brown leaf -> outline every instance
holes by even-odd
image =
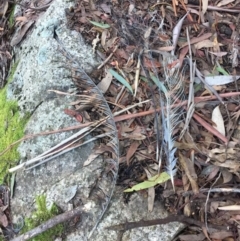
[[[111,83],[113,78],[112,74],[108,71],[106,75],[97,86],[103,94],[104,93],[108,90],[108,89]]]
[[[208,177],[207,180],[208,181],[212,180],[218,173],[220,168],[214,165],[213,164],[213,168]]]
[[[0,17],[4,17],[8,9],[8,1],[4,0],[3,0],[1,4],[0,2]]]
[[[228,237],[234,236],[232,235],[234,234],[230,231],[216,231],[218,232],[214,232],[210,234],[210,238],[215,239],[223,240],[224,239]]]
[[[153,67],[157,68],[162,66],[161,65],[160,62],[157,61],[153,59],[151,60],[145,57],[143,59],[143,63],[144,67],[149,68],[155,68]]]
[[[1,210],[0,212],[0,222],[3,227],[7,227],[8,225],[8,221],[6,216]]]
[[[190,39],[190,44],[194,44],[202,41],[211,37],[212,35],[212,33],[206,33],[198,37],[193,37],[195,38]],[[186,42],[180,47],[182,48],[186,46],[188,46],[188,42]]]
[[[18,16],[20,17],[16,17],[16,22],[21,22],[26,23],[28,20],[26,16]]]
[[[207,10],[208,6],[208,0],[202,0],[202,14],[204,15]]]
[[[200,234],[191,234],[183,235],[179,235],[180,240],[183,241],[194,241],[192,240],[197,241],[202,241],[206,238],[205,237],[203,233],[198,233]]]
[[[68,109],[64,109],[64,113],[72,117],[74,117],[77,121],[81,123],[83,120],[82,116],[76,111],[74,110]]]
[[[106,40],[109,33],[110,32],[106,29],[104,30],[103,31],[101,35],[101,44],[105,51],[107,51],[107,47],[105,46],[106,44]]]
[[[179,160],[181,164],[181,165],[185,172],[191,184],[193,191],[195,194],[199,193],[199,190],[197,182],[197,176],[194,167],[194,163],[188,158],[184,156],[179,152]]]
[[[87,166],[88,165],[94,160],[101,154],[105,152],[109,152],[113,153],[113,148],[111,146],[105,145],[100,145],[99,147],[95,148],[93,153],[91,153],[87,160],[84,162],[83,166]]]
[[[126,159],[128,166],[129,164],[129,162],[131,158],[135,153],[137,149],[140,144],[138,141],[133,141],[129,148],[127,152]]]
[[[115,52],[116,55],[126,60],[128,60],[129,56],[129,54],[123,49],[117,49]]]
[[[222,169],[221,172],[223,179],[223,183],[227,183],[231,181],[233,177],[232,173],[231,173],[226,169]]]
[[[25,35],[26,33],[29,29],[34,23],[35,21],[30,20],[30,21],[25,24],[21,27],[19,27],[16,33],[12,39],[11,42],[11,46],[14,46],[20,43]]]

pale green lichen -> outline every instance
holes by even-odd
[[[0,112],[1,110],[0,119],[0,153],[4,150],[14,142],[18,140],[23,137],[24,133],[24,127],[28,120],[28,116],[20,117],[18,107],[17,101],[8,101],[6,97],[7,88],[7,84],[4,88],[0,90]],[[2,155],[0,157],[0,183],[3,183],[4,178],[6,175],[9,168],[13,165],[15,165],[17,160],[19,160],[20,156],[17,150],[17,146],[15,146]],[[18,62],[12,66],[8,79],[7,83],[11,82],[13,78]]]
[[[36,198],[36,204],[37,208],[36,212],[34,212],[30,218],[26,218],[25,221],[25,225],[23,231],[22,229],[22,233],[24,233],[40,225],[44,222],[50,219],[56,215],[59,214],[59,210],[55,204],[53,204],[49,210],[47,207],[46,201],[46,197],[45,195],[41,195]],[[59,224],[54,227],[31,239],[29,240],[35,241],[39,241],[54,240],[57,236],[61,236],[63,232],[64,228],[62,224]]]

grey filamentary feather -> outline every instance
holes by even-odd
[[[177,149],[174,144],[175,139],[174,136],[174,131],[179,123],[180,118],[181,114],[179,110],[179,103],[183,97],[183,85],[182,74],[179,70],[178,64],[174,67],[169,67],[174,61],[174,56],[163,56],[164,72],[164,83],[161,83],[160,88],[160,104],[161,108],[162,128],[162,141],[163,149],[166,159],[166,172],[170,175],[172,184],[175,191],[174,182],[174,175],[176,174],[177,168],[176,169],[177,158],[175,157],[175,153]]]
[[[161,77],[158,78],[159,74],[154,65],[154,63],[152,60],[152,68],[154,71],[151,75],[150,73],[151,78],[159,88],[159,99],[161,110],[161,114],[162,138],[161,143],[160,158],[156,157],[159,161],[159,166],[160,168],[162,159],[165,159],[165,168],[168,174],[170,175],[174,191],[175,190],[174,183],[174,177],[177,170],[176,166],[177,162],[177,159],[175,155],[177,149],[174,144],[176,138],[175,138],[174,134],[177,126],[183,113],[183,110],[180,110],[180,106],[179,104],[182,100],[184,96],[183,71],[179,71],[179,63],[175,56],[165,52],[158,51],[154,51],[156,55],[156,53],[160,55],[161,63],[162,61],[164,71]],[[149,59],[153,60],[151,53],[152,51],[148,51]],[[160,147],[160,142],[157,146]]]

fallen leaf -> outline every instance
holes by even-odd
[[[74,117],[77,121],[81,123],[83,120],[82,116],[76,111],[74,110],[68,109],[64,109],[64,113],[72,117]]]
[[[234,82],[234,77],[229,75],[228,76],[224,75],[221,75],[217,76],[205,76],[205,81],[210,85],[222,85],[227,84],[233,82]],[[240,76],[236,76],[237,80],[238,78],[239,80]]]
[[[4,0],[2,0],[2,3],[0,3],[0,16],[1,18],[4,17],[8,9],[8,1]]]
[[[95,39],[93,39],[92,44],[93,48],[92,46],[93,53],[95,53],[95,50],[97,45],[100,40],[99,35],[99,33],[97,33],[97,35]]]
[[[34,23],[35,21],[30,20],[30,21],[25,24],[21,27],[19,27],[16,33],[12,39],[11,42],[11,46],[14,46],[20,43],[25,35],[26,33],[29,29]]]
[[[126,159],[128,166],[129,164],[129,162],[131,158],[135,153],[137,149],[140,144],[138,141],[133,141],[133,142],[130,146],[127,152]]]
[[[109,145],[101,145],[96,148],[94,150],[90,155],[86,161],[84,162],[83,166],[87,166],[88,165],[99,156],[99,155],[104,153],[105,152],[109,152],[113,153],[113,148]]]
[[[206,238],[205,237],[203,233],[198,233],[200,234],[192,234],[180,235],[178,236],[181,241],[194,241],[192,240],[197,241],[202,241]]]
[[[106,75],[97,86],[102,93],[105,93],[108,89],[112,81],[113,76],[111,76],[113,75],[109,72],[108,71]]]
[[[212,119],[211,119],[216,125],[217,126],[212,126],[216,129],[223,135],[225,136],[225,129],[224,122],[219,106],[215,107],[212,113]]]
[[[147,29],[144,34],[144,38],[147,39],[148,39],[152,31],[152,27],[151,27],[147,28]]]
[[[214,42],[210,41],[212,40],[206,39],[202,41],[195,44],[194,45],[195,48],[197,49],[206,48],[213,47],[214,46]]]
[[[208,6],[208,0],[202,0],[202,14],[204,15],[206,13]]]
[[[211,37],[212,35],[212,33],[206,33],[198,37],[193,37],[195,38],[190,39],[190,44],[194,44],[202,41]],[[182,48],[186,46],[188,46],[188,42],[186,42],[182,44],[181,47]]]
[[[217,232],[210,233],[210,238],[212,239],[219,240],[223,241],[222,240],[226,241],[228,240],[224,240],[228,237],[232,237],[233,236],[233,232],[229,231],[223,231],[219,230],[221,231],[218,230]]]
[[[143,63],[144,67],[149,68],[156,68],[161,67],[161,63],[156,60],[152,59],[151,60],[145,57],[143,59]]]
[[[195,171],[194,164],[190,159],[184,156],[179,152],[179,160],[181,164],[182,168],[183,168],[191,184],[192,189],[194,193],[195,194],[199,193],[199,189],[197,181],[197,175]]]
[[[101,43],[102,47],[106,50],[104,51],[107,51],[107,48],[105,48],[107,35],[109,34],[108,30],[106,29],[102,32],[101,37]]]
[[[218,57],[220,57],[224,56],[228,54],[228,52],[212,52],[210,51],[208,52]]]
[[[99,27],[103,29],[110,28],[110,25],[108,24],[99,23],[94,21],[88,21],[91,23],[95,26]]]
[[[169,174],[165,172],[162,173],[158,175],[156,175],[152,177],[148,180],[133,186],[134,187],[124,190],[124,192],[130,192],[137,191],[145,189],[152,187],[153,187],[158,184],[163,183],[169,180],[170,178]]]
[[[240,209],[240,205],[228,205],[230,206],[218,207],[219,210],[232,211],[237,211],[235,210],[239,211]]]
[[[7,227],[8,225],[8,221],[6,216],[1,210],[0,212],[0,223],[3,227]]]
[[[224,0],[220,1],[217,5],[217,7],[220,7],[226,5],[235,1],[236,0]]]
[[[178,22],[174,28],[173,31],[172,36],[173,48],[172,53],[174,53],[176,48],[179,36],[182,29],[182,25],[184,20],[188,14],[188,11]]]
[[[223,183],[227,183],[231,181],[233,177],[233,174],[231,173],[226,169],[222,169],[221,172],[223,179]]]
[[[133,94],[133,90],[129,83],[120,75],[115,71],[113,69],[109,69],[109,72],[120,82],[126,87],[129,89],[132,94]]]

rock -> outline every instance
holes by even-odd
[[[69,108],[69,103],[76,99],[70,94],[73,89],[70,71],[66,68],[66,59],[59,50],[59,45],[54,37],[56,33],[66,50],[76,57],[85,71],[90,72],[98,63],[92,53],[91,47],[86,45],[79,33],[69,30],[66,25],[65,8],[71,7],[73,3],[66,0],[54,0],[46,12],[39,17],[30,33],[16,49],[16,55],[20,60],[12,82],[8,86],[7,95],[10,100],[17,100],[22,114],[31,113],[30,119],[26,127],[25,134],[32,134],[60,129],[78,124],[75,119],[65,114],[64,109]],[[67,236],[67,241],[80,240],[86,240],[89,233],[102,212],[101,202],[95,198],[90,198],[91,189],[98,180],[104,168],[104,162],[102,158],[98,158],[87,167],[82,166],[84,162],[92,152],[95,143],[91,142],[83,146],[66,153],[46,163],[28,171],[21,170],[17,174],[14,196],[11,203],[13,216],[29,217],[35,208],[34,201],[37,195],[46,194],[48,204],[54,202],[64,211],[69,210],[69,204],[82,205],[88,210],[82,214],[81,220],[76,229],[71,231]],[[137,221],[143,219],[160,218],[167,215],[160,203],[156,203],[154,212],[147,213],[147,200],[135,193],[129,204],[124,204],[122,197],[122,190],[117,188],[111,202],[110,207],[99,226],[90,240],[105,241],[116,240],[116,232],[104,230],[105,227],[127,221]],[[39,137],[27,140],[21,143],[18,149],[20,153],[22,162],[33,158],[69,137],[77,131],[69,131]],[[126,233],[123,240],[170,240],[183,225],[177,223],[161,226],[137,229]],[[54,90],[65,92],[65,95],[57,94],[48,90]],[[111,193],[110,189],[105,189],[105,193]],[[92,138],[88,136],[84,140]]]

